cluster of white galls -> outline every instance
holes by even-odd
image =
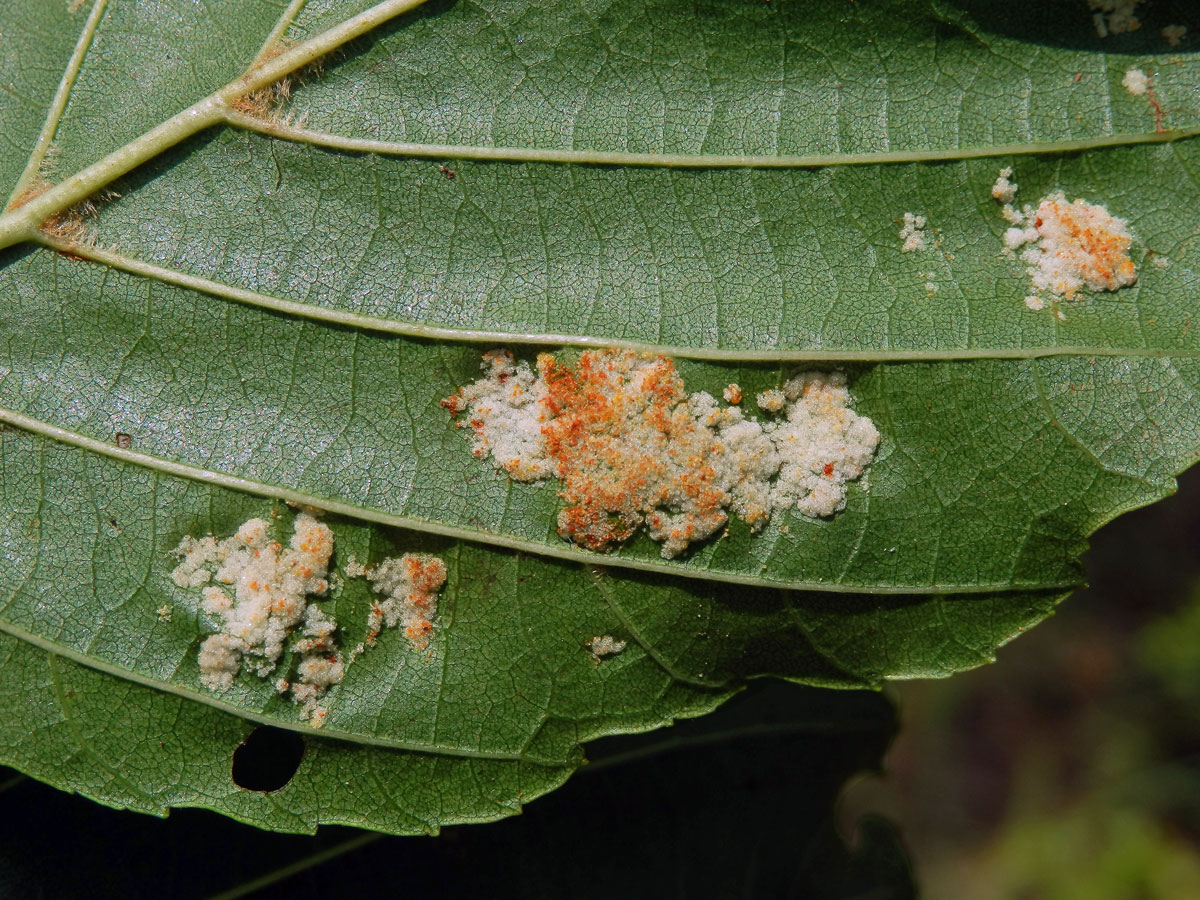
[[[734,498],[733,510],[755,529],[763,527],[773,511],[794,508],[805,517],[828,517],[845,508],[847,483],[860,478],[873,459],[881,436],[870,419],[853,411],[845,373],[809,371],[788,380],[780,388],[766,390],[755,397],[758,408],[773,417],[763,421],[747,416],[738,407],[720,407],[708,392],[693,393],[687,402],[692,415],[706,428],[713,430],[730,464],[723,473],[723,485]]]
[[[545,404],[548,394],[548,384],[526,363],[516,364],[512,352],[507,350],[492,350],[483,354],[481,366],[488,373],[482,378],[461,388],[457,396],[467,410],[473,429],[472,452],[479,459],[492,457],[497,467],[505,470],[515,481],[528,482],[551,477],[555,471],[554,461],[546,455],[542,426],[552,417]]]
[[[1078,199],[1069,203],[1063,191],[1055,191],[1040,200],[1037,208],[1027,204],[1019,210],[1015,204],[1018,184],[1012,180],[1013,170],[1005,167],[1000,172],[991,192],[993,198],[1002,204],[1002,215],[1010,225],[1003,237],[1005,252],[1014,256],[1019,250],[1021,260],[1028,264],[1032,293],[1024,299],[1031,310],[1044,309],[1046,294],[1055,299],[1074,299],[1081,290],[1112,291],[1136,283],[1136,268],[1127,255],[1132,239],[1126,220],[1112,216],[1105,207]]]
[[[289,694],[301,708],[301,717],[316,726],[322,725],[329,711],[320,704],[328,689],[342,680],[348,663],[335,641],[337,622],[308,598],[325,596],[329,588],[329,566],[334,540],[332,530],[306,511],[296,515],[293,534],[286,548],[271,538],[269,522],[260,518],[249,519],[228,539],[184,537],[175,552],[182,559],[170,576],[180,588],[201,588],[200,608],[218,628],[201,643],[197,659],[202,685],[214,691],[229,691],[242,667],[264,679],[274,674],[287,647],[299,655],[294,679],[278,678],[275,689]],[[403,579],[392,578],[376,586],[386,594],[379,622],[389,626],[407,618],[395,594],[404,588]],[[388,560],[399,571],[403,571],[402,560]]]
[[[303,636],[293,648],[301,654],[294,683],[278,682],[281,693],[290,690],[306,719],[322,718],[318,702],[323,693],[344,676],[344,660],[331,639],[337,624],[318,607],[307,602],[308,595],[324,595],[328,590],[328,566],[333,547],[332,530],[306,512],[296,516],[293,535],[286,549],[271,539],[269,522],[258,517],[245,522],[232,537],[221,541],[210,535],[202,538],[184,537],[176,551],[183,559],[170,576],[179,587],[202,587],[201,610],[219,623],[219,631],[203,640],[197,659],[203,685],[215,691],[228,690],[242,666],[264,679],[274,673],[289,637],[299,626]]]
[[[607,427],[614,442],[629,448],[629,458],[650,456],[656,503],[645,519],[650,538],[663,543],[662,556],[672,558],[725,525],[724,515],[712,516],[686,488],[700,477],[724,497],[722,504],[759,531],[775,511],[794,508],[804,516],[827,517],[845,508],[847,484],[861,477],[873,459],[881,436],[870,419],[854,412],[843,372],[807,372],[757,396],[758,407],[771,416],[765,422],[748,416],[735,406],[722,407],[708,392],[695,392],[670,412],[672,417],[684,417],[684,428],[674,427],[674,439],[664,441],[661,431],[645,420],[651,392],[642,386],[644,380],[662,378],[661,357],[609,350],[613,373],[599,388],[624,415]],[[542,427],[555,416],[547,406],[548,386],[525,362],[515,362],[511,351],[497,350],[483,355],[484,376],[457,394],[471,423],[474,456],[487,458],[517,481],[531,482],[563,474],[547,451]],[[726,399],[741,400],[741,388],[731,384],[725,391]]]

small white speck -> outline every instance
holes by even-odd
[[[1131,69],[1126,71],[1122,81],[1123,86],[1134,96],[1143,96],[1148,93],[1150,86],[1150,79],[1142,69]]]
[[[1016,183],[1011,181],[1013,170],[1011,167],[1005,167],[1000,171],[997,179],[992,188],[992,197],[998,201],[1005,203],[1011,203],[1015,197],[1018,187]]]
[[[903,217],[903,224],[899,234],[903,242],[901,250],[905,252],[917,252],[926,249],[926,244],[924,232],[927,222],[926,216],[918,215],[906,211]]]
[[[611,635],[604,635],[594,637],[584,645],[591,651],[594,658],[598,663],[604,657],[621,653],[627,647],[627,642],[614,639]]]

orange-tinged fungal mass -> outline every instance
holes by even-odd
[[[388,559],[366,572],[366,576],[377,591],[384,595],[384,600],[373,604],[368,619],[367,645],[374,644],[382,628],[403,625],[407,637],[419,649],[425,648],[433,631],[432,617],[436,614],[437,595],[445,583],[447,575],[446,565],[441,558],[427,555],[406,554],[398,559]]]
[[[1020,250],[1020,259],[1027,264],[1032,294],[1025,299],[1031,310],[1044,309],[1043,293],[1062,300],[1077,300],[1082,291],[1115,291],[1137,281],[1136,265],[1130,255],[1133,239],[1126,220],[1112,216],[1104,206],[1078,199],[1069,203],[1062,191],[1056,191],[1043,198],[1035,208],[1029,204],[1018,210],[1013,203],[1018,186],[1010,181],[1012,169],[1004,169],[993,190],[993,197],[1003,203],[1003,215],[1012,226],[1004,234],[1005,252],[1014,253]]]
[[[1136,267],[1129,255],[1132,239],[1125,220],[1112,217],[1104,207],[1078,200],[1068,203],[1062,192],[1056,192],[1043,200],[1037,209],[1033,224],[1041,239],[1036,258],[1026,258],[1030,263],[1037,263],[1034,285],[1071,299],[1083,287],[1096,291],[1113,291],[1136,282]]]
[[[518,482],[558,477],[566,507],[558,514],[558,531],[564,538],[591,550],[605,550],[625,541],[643,527],[668,559],[724,528],[731,512],[759,531],[776,508],[792,507],[809,516],[828,516],[845,507],[845,484],[861,476],[872,458],[880,436],[869,419],[854,414],[842,374],[807,372],[768,392],[779,401],[763,408],[775,415],[761,423],[734,406],[722,408],[707,392],[688,393],[674,363],[665,357],[618,350],[584,351],[573,365],[541,353],[534,370],[507,351],[491,351],[482,358],[487,375],[441,402],[471,435],[475,457],[488,458]],[[733,403],[741,401],[741,388],[724,394]]]
[[[589,549],[602,550],[628,539],[647,518],[652,535],[685,546],[698,536],[707,536],[725,524],[728,496],[718,481],[716,465],[723,449],[711,430],[703,427],[690,412],[683,383],[669,358],[643,358],[633,353],[588,353],[582,355],[576,368],[562,365],[549,353],[538,356],[538,372],[549,389],[543,404],[550,415],[542,430],[546,449],[564,486],[560,493],[569,506],[558,515],[558,529],[563,536]],[[678,520],[659,510],[672,506],[686,506],[689,515]]]

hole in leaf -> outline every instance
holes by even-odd
[[[232,766],[232,778],[236,785],[247,790],[266,792],[277,791],[288,784],[298,769],[305,750],[303,737],[294,732],[269,726],[257,726],[234,751]]]

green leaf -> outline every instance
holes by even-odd
[[[1143,27],[1131,34],[1099,42],[1091,15],[1074,2],[1018,3],[1003,9],[985,0],[875,0],[869,3],[749,4],[710,2],[684,8],[671,0],[599,0],[565,7],[521,0],[504,4],[440,2],[428,4],[419,16],[380,29],[348,48],[347,59],[321,79],[298,85],[292,104],[313,131],[390,141],[474,147],[692,155],[766,156],[867,154],[948,151],[951,159],[971,150],[994,156],[998,147],[1126,137],[1154,127],[1147,103],[1119,86],[1131,61],[1156,70],[1156,89],[1176,129],[1200,125],[1200,75],[1192,64],[1191,45],[1173,49],[1158,32],[1168,22],[1189,24],[1195,14],[1169,6],[1139,9]]]
[[[461,757],[381,749],[349,741],[309,738],[299,770],[284,788],[271,794],[239,788],[230,775],[232,755],[253,727],[245,719],[70,662],[6,635],[0,638],[0,665],[13,676],[14,689],[3,696],[5,716],[1,742],[6,760],[28,774],[117,807],[164,816],[171,807],[201,806],[259,826],[284,831],[311,831],[320,823],[343,823],[408,835],[436,831],[442,824],[491,820],[518,812],[522,802],[560,785],[575,766],[545,766],[513,760]]]
[[[936,359],[980,356],[1025,358],[1069,352],[1196,355],[1200,344],[1174,297],[1196,287],[1197,269],[1190,211],[1200,205],[1200,143],[1120,147],[1075,156],[783,170],[600,168],[529,162],[516,174],[493,163],[453,162],[454,180],[441,175],[436,161],[363,156],[320,158],[311,148],[229,131],[189,150],[185,165],[172,155],[148,184],[136,181],[96,219],[96,239],[117,249],[83,254],[119,267],[160,266],[153,274],[224,296],[339,323],[421,336],[555,344],[592,338],[711,359]],[[989,192],[1001,166],[1015,167],[1024,199],[1034,203],[1055,188],[1108,206],[1138,234],[1139,284],[1122,294],[1070,306],[1063,320],[1024,308],[1030,284],[1023,265],[1002,256],[1005,222]],[[923,253],[902,253],[898,222],[907,210],[926,215],[939,245]],[[1149,250],[1172,263],[1166,270],[1149,264]]]
[[[21,300],[0,314],[8,350],[0,349],[0,407],[109,445],[117,432],[129,434],[144,465],[185,464],[193,475],[370,519],[572,559],[595,561],[596,555],[565,543],[555,531],[556,485],[518,485],[469,454],[468,444],[438,402],[477,375],[480,354],[470,345],[441,344],[329,327],[243,307],[216,305],[206,296],[39,252],[12,262],[0,276],[0,289]],[[603,558],[606,564],[683,573],[746,583],[906,593],[1032,589],[1078,585],[1082,537],[1118,512],[1162,497],[1195,453],[1200,414],[1195,398],[1200,372],[1195,359],[1058,358],[881,364],[855,370],[856,409],[874,419],[884,438],[866,490],[855,486],[847,511],[829,520],[780,515],[758,536],[736,522],[728,539],[711,543],[683,561],[666,561],[648,539]],[[782,370],[689,363],[681,369],[689,385],[719,394],[731,380],[749,391],[776,385]]]
[[[240,117],[237,125],[286,140],[259,140],[239,129],[152,166],[96,222],[96,240],[116,248],[100,258],[114,265],[161,265],[160,277],[199,278],[214,293],[269,305],[302,304],[304,314],[406,333],[549,342],[594,337],[715,358],[889,358],[1079,352],[1127,353],[1196,352],[1200,345],[1172,298],[1196,286],[1191,210],[1200,204],[1195,141],[1155,144],[1200,130],[1200,72],[1195,53],[1173,52],[1149,21],[1143,39],[1100,54],[1090,18],[1067,4],[1023,4],[1002,21],[984,7],[904,0],[862,5],[713,3],[681,15],[670,1],[617,0],[586,10],[517,2],[500,9],[452,3],[365,39],[328,77],[298,85],[285,113],[302,127]],[[1101,203],[1132,223],[1140,254],[1151,252],[1174,263],[1168,270],[1144,265],[1137,287],[1110,301],[1076,305],[1064,321],[1024,309],[1024,268],[1000,256],[1005,223],[989,193],[998,169],[1015,165],[1024,203],[1057,189]],[[926,214],[938,245],[928,253],[904,254],[895,233],[906,210]],[[1152,105],[1121,87],[1123,73],[1136,65],[1151,73],[1169,132],[1157,134]],[[482,156],[532,160],[520,169],[462,161],[447,179],[435,157]],[[1055,51],[1029,39],[1057,33],[1076,48]],[[321,147],[367,151],[377,155],[314,153]],[[1011,156],[1079,149],[1079,155]],[[615,166],[563,166],[574,160]],[[712,168],[729,162],[761,168]]]
[[[71,59],[80,23],[87,15],[86,11],[72,14],[65,3],[21,3],[5,5],[0,11],[0,79],[0,139],[3,143],[3,151],[0,155],[0,192],[18,194],[23,189],[18,183],[32,147],[34,156],[40,161],[52,135],[42,135],[47,108],[57,101],[56,90]]]
[[[107,0],[91,7],[102,9],[89,48],[70,90],[70,100],[56,128],[51,173],[70,173],[96,162],[244,73],[247,61],[254,59],[286,7],[288,0],[215,0],[201,4],[156,5]]]
[[[0,545],[0,630],[15,682],[0,760],[105,802],[161,814],[170,806],[201,805],[278,830],[338,822],[405,834],[499,817],[560,784],[583,759],[583,742],[703,714],[761,674],[840,689],[950,673],[982,663],[1079,585],[1086,535],[1117,514],[1163,497],[1200,453],[1200,363],[1193,211],[1200,203],[1200,55],[1167,47],[1150,17],[1138,35],[1098,39],[1083,4],[1018,3],[1003,17],[988,4],[942,0],[810,4],[612,0],[573,5],[232,0],[175,8],[108,0],[76,12],[24,0],[0,14],[0,129],[14,150],[0,164],[14,199],[0,219]],[[555,533],[556,486],[516,484],[477,459],[438,401],[477,377],[480,350],[493,346],[635,346],[675,355],[689,390],[762,390],[813,364],[847,371],[856,406],[883,435],[870,475],[851,487],[846,511],[825,520],[780,515],[759,535],[734,522],[727,535],[669,561],[644,537],[605,555],[570,546]],[[228,693],[201,687],[195,652],[210,630],[196,594],[171,582],[172,551],[185,535],[228,535],[251,516],[290,518],[283,501],[326,509],[336,536],[335,566],[417,550],[443,556],[450,572],[428,653],[386,633],[327,696],[329,716],[295,780],[268,799],[230,784],[227,755],[255,723],[311,732],[268,681],[243,674]],[[1024,264],[1002,254],[1005,223],[990,188],[1003,166],[1013,166],[1024,203],[1061,188],[1130,220],[1139,279],[1135,286],[1031,311]],[[366,584],[349,579],[327,602],[352,647],[373,603]],[[930,250],[903,254],[898,222],[907,211],[929,218]],[[597,662],[584,644],[605,633],[628,643],[624,652]],[[174,729],[185,752],[173,765],[147,737]],[[1120,83],[1135,66],[1151,74],[1154,95],[1132,96]]]
[[[377,746],[559,765],[580,762],[578,742],[616,730],[642,730],[705,711],[729,694],[719,682],[709,691],[677,680],[638,646],[599,666],[584,645],[595,635],[621,635],[622,623],[585,567],[529,560],[514,554],[411,535],[391,538],[381,530],[341,521],[334,526],[339,560],[351,553],[366,561],[410,551],[434,551],[446,559],[453,588],[442,601],[439,617],[442,636],[424,652],[411,647],[402,634],[389,632],[348,669],[323,733]],[[254,515],[282,514],[267,501],[117,463],[17,432],[4,434],[3,445],[6,556],[4,629],[51,651],[216,708],[236,710],[257,721],[298,723],[296,711],[266,679],[246,678],[235,691],[218,695],[200,687],[195,651],[207,630],[200,615],[198,591],[178,588],[170,579],[173,549],[184,534],[228,534]],[[350,581],[325,606],[341,623],[347,648],[364,638],[371,592],[362,579]]]

